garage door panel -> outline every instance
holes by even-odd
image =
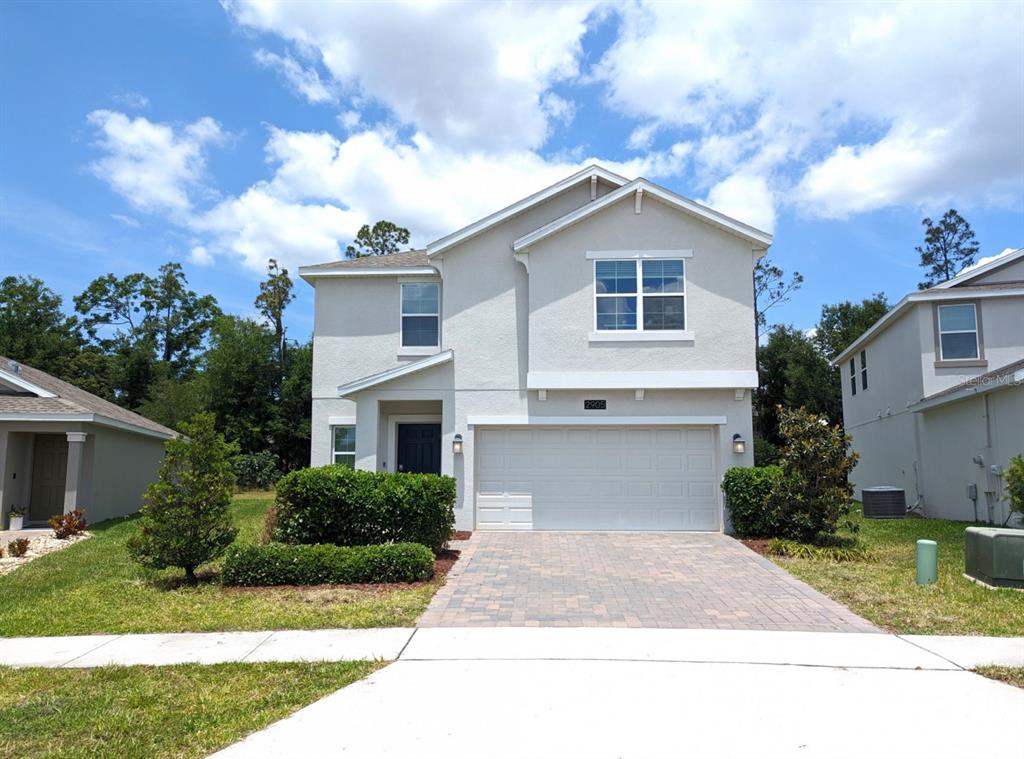
[[[717,530],[718,503],[713,431],[706,429],[672,428],[569,428],[481,429],[477,441],[477,523],[479,528],[597,530]]]

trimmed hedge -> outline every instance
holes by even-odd
[[[344,547],[329,544],[311,545],[292,545],[273,543],[234,545],[226,552],[221,571],[222,584],[232,586],[309,585],[402,582],[428,581],[434,574],[434,556],[430,549],[422,545],[405,543]]]
[[[329,543],[346,546],[352,546],[407,542],[425,545],[437,554],[449,539],[454,525],[455,481],[452,477],[424,474],[362,471],[341,464],[293,471],[277,482],[275,541],[292,544],[310,544]]]
[[[742,537],[774,537],[780,535],[783,529],[783,517],[772,496],[775,487],[783,477],[783,469],[777,465],[764,467],[733,467],[725,472],[722,485],[733,528],[736,534]]]

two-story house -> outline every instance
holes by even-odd
[[[940,285],[908,295],[834,360],[842,375],[844,421],[860,459],[852,475],[858,492],[864,487],[889,485],[906,489],[909,505],[916,504],[925,515],[951,519],[1002,523],[1008,514],[1002,473],[1010,458],[1024,452],[1024,249],[1007,252]]]
[[[723,526],[720,474],[731,465],[751,465],[751,390],[756,387],[752,269],[771,243],[771,236],[643,179],[629,180],[594,165],[418,250],[304,267],[299,274],[315,288],[312,465],[339,462],[370,470],[440,472],[458,479],[457,526],[462,529],[720,530]]]

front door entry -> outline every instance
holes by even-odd
[[[29,522],[44,522],[54,515],[63,513],[67,466],[68,450],[66,435],[35,434],[29,510]]]
[[[399,424],[397,432],[397,471],[402,472],[441,474],[441,424],[425,424]]]

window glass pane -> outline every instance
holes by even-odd
[[[635,330],[637,325],[636,314],[636,296],[632,297],[601,297],[597,299],[597,330]]]
[[[334,426],[334,452],[354,452],[355,448],[355,426]]]
[[[636,293],[636,264],[632,261],[597,261],[595,268],[596,286],[598,294]]]
[[[648,260],[642,262],[643,276],[643,288],[645,293],[666,293],[683,292],[683,260]]]
[[[644,330],[684,330],[684,299],[681,295],[676,297],[644,297]]]
[[[948,360],[955,359],[971,359],[978,358],[976,332],[963,332],[961,333],[948,333],[940,336],[942,359]]]
[[[438,314],[438,295],[439,287],[437,283],[406,283],[401,285],[402,301],[402,314]]]
[[[337,452],[334,456],[334,463],[344,465],[354,469],[355,458],[354,454],[338,454]]]
[[[402,345],[408,347],[430,347],[438,345],[438,316],[403,316],[402,321]]]
[[[939,307],[939,319],[940,331],[972,331],[976,329],[975,309],[973,304],[943,306]]]

